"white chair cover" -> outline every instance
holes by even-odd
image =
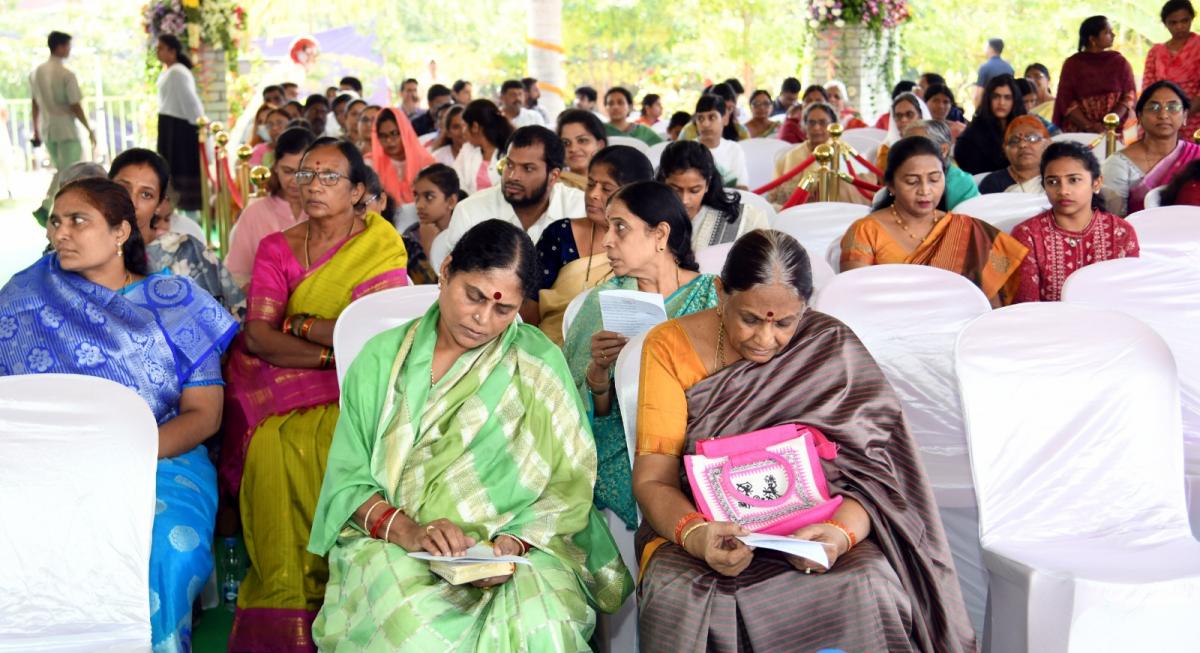
[[[837,273],[823,257],[810,255],[810,263],[812,271],[814,291],[819,291],[826,287],[835,277]]]
[[[614,369],[614,390],[621,408],[621,414],[626,436],[631,465],[635,457],[636,437],[636,421],[642,346],[645,338],[645,333],[631,338],[618,356]],[[608,650],[614,653],[637,650],[637,604],[635,595],[614,615],[602,619],[608,622],[604,629],[608,637]],[[636,578],[639,562],[636,557],[634,543],[634,532],[626,529],[624,523],[609,510],[603,510],[604,514],[626,566]]]
[[[194,237],[207,245],[207,241],[201,225],[194,220],[176,213],[172,213],[170,222],[169,231],[184,234]],[[232,240],[232,233],[229,238]]]
[[[402,204],[398,206],[394,215],[393,223],[398,232],[402,233],[418,222],[415,203]]]
[[[645,153],[649,160],[653,168],[657,171],[661,161],[662,154],[665,149],[671,143],[668,141],[664,141],[648,147],[648,151]]]
[[[977,186],[982,182],[984,178],[991,174],[990,172],[984,172],[980,173],[977,173],[972,176]]]
[[[1200,266],[1200,207],[1185,205],[1176,205],[1142,210],[1127,217],[1138,235],[1141,257],[1160,260],[1171,259],[1181,262],[1186,262],[1194,266]]]
[[[566,334],[581,308],[587,296],[589,291],[585,290],[577,295],[569,302],[564,314],[562,326],[564,342]]]
[[[451,244],[449,241],[449,231],[443,231],[436,236],[431,244],[430,251],[428,254],[429,261],[434,271],[440,271],[443,261],[451,252]]]
[[[0,651],[149,651],[151,644],[149,563],[155,502],[158,426],[145,400],[118,383],[90,376],[48,374],[0,377],[0,514],[4,522],[0,545]]]
[[[1102,163],[1106,157],[1106,143],[1103,135],[1094,133],[1064,132],[1051,137],[1053,142],[1060,142],[1069,141],[1078,143],[1087,146],[1091,146],[1093,152]],[[1124,144],[1118,138],[1117,149],[1118,151],[1124,148]]]
[[[639,395],[638,391],[640,376],[642,346],[645,339],[645,333],[630,339],[622,349],[615,364],[614,373],[614,386],[621,409],[621,414],[626,436],[631,465],[635,456],[636,442],[636,420]]]
[[[749,178],[748,184],[751,189],[757,188],[773,180],[776,155],[793,147],[792,143],[774,138],[751,138],[737,142],[744,152]]]
[[[392,288],[367,295],[356,300],[344,309],[335,322],[333,337],[338,382],[340,386],[354,359],[370,339],[381,332],[404,324],[424,314],[438,297],[440,287],[430,284]]]
[[[954,208],[954,213],[970,216],[990,223],[998,229],[1007,233],[1020,223],[1050,208],[1051,204],[1044,193],[996,193],[976,196],[961,203]]]
[[[832,240],[842,237],[853,222],[867,215],[870,211],[869,207],[857,204],[834,202],[817,202],[791,207],[780,212],[771,223],[773,228],[787,233],[797,239],[809,253],[811,260],[823,259]]]
[[[1200,599],[1200,547],[1189,531],[1182,482],[1183,468],[1178,386],[1171,352],[1150,327],[1125,314],[1065,303],[1032,303],[995,310],[970,323],[958,338],[956,360],[979,513],[981,542],[990,579],[989,641],[991,653],[1061,651],[1192,650],[1200,639],[1200,623],[1194,610]]]
[[[825,260],[836,273],[840,273],[841,237],[836,237],[828,246],[825,253]]]
[[[741,201],[746,205],[760,210],[767,219],[769,225],[776,215],[775,209],[771,203],[762,196],[746,190],[739,189],[738,192],[741,197]]]
[[[1181,394],[1185,473],[1187,481],[1189,512],[1193,532],[1200,539],[1200,337],[1200,268],[1171,262],[1137,258],[1123,258],[1097,263],[1080,269],[1068,277],[1063,289],[1063,301],[1119,310],[1140,319],[1156,331],[1170,347],[1178,369]]]
[[[431,143],[439,137],[440,133],[435,131],[419,136],[418,139],[422,146],[428,148]]]
[[[917,443],[946,530],[966,605],[977,632],[982,635],[987,594],[987,578],[981,555],[977,517],[965,431],[954,368],[954,346],[959,333],[971,320],[992,310],[989,301],[973,283],[961,275],[930,266],[910,265],[878,265],[842,272],[824,288],[813,305],[815,309],[838,318],[853,330],[884,371],[902,404],[909,430]]]
[[[1161,207],[1162,193],[1166,186],[1160,186],[1153,189],[1147,193],[1144,199],[1144,208],[1157,208]]]
[[[729,251],[734,243],[730,242],[705,247],[701,248],[696,254],[696,259],[699,264],[701,273],[715,274],[719,275],[723,267]]]
[[[608,136],[606,141],[609,146],[616,145],[628,146],[636,149],[643,154],[649,156],[650,146],[640,139],[626,136]]]
[[[886,130],[870,127],[851,129],[844,131],[841,140],[853,148],[864,157],[873,162],[873,152],[883,143],[887,136]]]

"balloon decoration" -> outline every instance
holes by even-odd
[[[315,63],[320,53],[319,45],[313,36],[304,36],[296,38],[289,49],[289,55],[292,61],[302,66],[307,70],[311,68]]]

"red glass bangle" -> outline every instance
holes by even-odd
[[[377,538],[380,527],[384,524],[388,517],[389,517],[399,510],[395,507],[390,507],[389,509],[383,512],[375,524],[371,529],[369,534],[371,538]]]
[[[698,520],[707,520],[703,514],[696,512],[690,512],[681,517],[677,523],[674,530],[674,541],[681,546],[682,532],[687,525],[693,521]]]

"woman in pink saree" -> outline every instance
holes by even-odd
[[[238,337],[224,372],[227,383],[225,435],[218,474],[224,495],[238,498],[251,568],[239,591],[237,612],[229,643],[230,650],[312,651],[311,624],[322,603],[328,570],[324,559],[305,551],[337,415],[339,395],[331,337],[336,319],[349,303],[366,294],[407,283],[405,250],[399,233],[385,220],[372,212],[359,219],[354,208],[365,201],[365,165],[358,150],[347,141],[321,138],[306,151],[296,174],[308,220],[260,241],[250,285],[244,334]]]

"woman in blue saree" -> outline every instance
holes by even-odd
[[[135,390],[148,403],[160,427],[149,597],[154,651],[190,651],[192,605],[214,567],[211,546],[217,498],[215,470],[202,443],[220,427],[223,391],[219,357],[238,327],[226,309],[188,278],[166,272],[150,275],[145,251],[128,191],[110,180],[93,178],[76,181],[59,190],[46,228],[54,251],[13,277],[0,291],[0,375],[59,373],[91,375],[115,381]]]
[[[692,248],[691,221],[683,204],[668,185],[644,180],[621,187],[609,200],[606,210],[608,228],[602,243],[615,276],[590,290],[578,313],[565,332],[564,351],[574,381],[588,409],[597,448],[598,470],[593,500],[599,509],[610,509],[631,531],[637,527],[637,508],[633,497],[630,459],[619,406],[612,388],[613,367],[628,338],[604,328],[598,297],[600,291],[622,289],[662,294],[668,318],[674,318],[715,307],[717,298],[713,275],[699,273]]]

